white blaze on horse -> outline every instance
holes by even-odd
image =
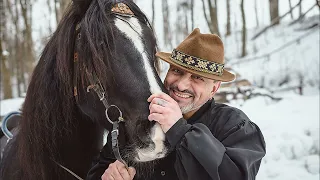
[[[162,91],[166,91],[157,73],[157,61],[155,54],[157,46],[153,31],[146,17],[136,5],[130,0],[117,1],[111,0],[73,0],[50,40],[46,46],[34,71],[22,109],[22,116],[17,127],[17,132],[5,147],[0,166],[0,179],[23,179],[27,180],[40,179],[52,180],[61,179],[73,179],[72,175],[62,167],[66,168],[84,179],[93,159],[99,152],[103,145],[103,137],[107,138],[108,143],[111,143],[111,132],[107,137],[105,132],[113,131],[112,123],[119,122],[117,129],[120,148],[120,156],[127,164],[141,164],[161,158],[168,154],[168,149],[164,134],[158,123],[148,121],[149,105],[147,98],[152,94]]]

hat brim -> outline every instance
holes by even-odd
[[[170,64],[178,67],[184,70],[193,74],[196,74],[203,77],[214,80],[218,80],[224,82],[229,82],[234,80],[235,79],[235,75],[226,70],[223,70],[223,74],[220,76],[208,73],[203,72],[190,69],[185,67],[181,65],[176,63],[170,59],[171,55],[171,53],[161,52],[157,52],[156,55],[159,58],[165,61]]]

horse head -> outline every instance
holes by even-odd
[[[140,162],[151,161],[165,156],[167,152],[164,134],[158,123],[150,122],[147,118],[149,114],[149,104],[146,99],[153,93],[166,91],[156,71],[157,61],[155,56],[156,50],[156,40],[152,29],[146,17],[134,3],[130,1],[123,3],[114,4],[106,1],[107,11],[103,14],[95,13],[95,9],[89,7],[84,18],[80,21],[75,48],[76,50],[75,55],[77,66],[75,71],[79,71],[80,77],[75,86],[78,101],[78,105],[83,113],[87,115],[94,121],[100,124],[110,131],[112,125],[107,121],[106,114],[112,117],[115,122],[121,111],[125,120],[124,127],[126,134],[126,143],[123,151],[128,161],[133,161]],[[89,86],[99,86],[104,93],[103,95],[109,105],[113,105],[119,108],[108,109],[105,114],[106,109],[101,100],[93,90],[88,93]],[[94,83],[90,82],[90,78],[93,79]]]

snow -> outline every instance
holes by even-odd
[[[13,98],[15,99],[11,99],[1,100],[0,107],[0,116],[2,117],[13,111],[18,111],[21,107],[22,103],[24,102],[24,98]]]
[[[231,17],[232,35],[228,37],[222,37],[225,47],[226,57],[228,61],[227,65],[250,58],[267,54],[305,34],[310,33],[309,35],[276,53],[264,58],[248,62],[244,62],[231,67],[234,71],[240,74],[242,79],[247,79],[256,86],[263,86],[267,88],[256,88],[252,91],[271,95],[283,99],[279,101],[274,101],[267,97],[257,97],[247,100],[232,100],[229,104],[243,110],[253,122],[259,126],[264,136],[267,147],[267,153],[262,162],[258,175],[256,180],[319,180],[319,158],[320,154],[319,145],[319,94],[320,87],[319,46],[320,32],[319,28],[307,30],[301,30],[313,23],[320,24],[318,8],[314,8],[304,22],[290,25],[290,15],[282,20],[281,24],[269,30],[254,41],[250,40],[257,32],[270,23],[268,1],[257,1],[260,27],[256,29],[254,10],[254,0],[245,0],[245,7],[248,32],[247,50],[249,54],[243,58],[239,58],[241,46],[241,18],[239,6],[239,0],[231,2]],[[48,19],[50,19],[50,26],[55,27],[54,17],[46,15],[45,1],[40,1],[34,8],[39,10],[34,12],[35,21],[40,21],[45,23],[34,23],[36,30],[33,34],[36,40],[37,50],[42,50],[40,36],[48,33]],[[160,50],[170,52],[172,47],[164,45],[163,36],[161,1],[155,1],[156,12],[155,23],[155,30],[159,43]],[[2,100],[0,104],[0,115],[3,116],[13,110],[18,110],[23,102],[23,97],[7,100]],[[224,18],[219,18],[220,33],[224,35],[226,22],[225,0],[218,0],[218,16]],[[195,26],[200,28],[202,33],[208,33],[209,31],[202,13],[195,12]],[[170,9],[171,32],[175,37],[176,5],[176,1],[168,1]],[[303,95],[299,95],[294,90],[278,92],[273,94],[267,89],[276,90],[299,85],[302,76],[304,86]],[[150,0],[136,0],[138,5],[151,20],[152,11]],[[280,15],[288,11],[288,1],[282,0],[279,7]],[[303,0],[302,11],[304,12],[314,4],[315,0]],[[168,65],[163,63],[164,67],[160,77],[163,81]],[[201,1],[195,1],[195,10],[202,9]],[[288,84],[280,86],[278,85],[288,77]],[[173,47],[180,43],[173,37]],[[298,17],[298,7],[294,12],[294,18]],[[292,0],[293,7],[300,0]]]
[[[259,180],[298,180],[302,179],[307,180],[319,180],[319,94],[306,95],[302,96],[292,93],[288,93],[281,95],[277,95],[275,96],[284,98],[281,101],[275,102],[266,97],[258,97],[244,101],[234,101],[229,104],[244,111],[252,121],[258,125],[263,133],[267,147],[267,153],[262,162],[257,178]],[[1,116],[3,116],[7,113],[14,110],[18,110],[23,102],[23,98],[16,98],[18,99],[13,99],[1,101]]]
[[[283,95],[277,95],[275,96],[284,98],[281,101],[275,102],[266,97],[257,97],[240,103],[236,101],[230,103],[230,104],[243,110],[253,122],[259,125],[260,128],[263,133],[267,147],[267,154],[263,159],[261,167],[257,177],[258,180],[276,179],[287,180],[303,179],[310,180],[319,180],[319,97],[319,93],[310,95],[300,96],[294,93],[287,93]]]
[[[3,57],[4,56],[8,56],[10,53],[8,51],[4,50],[2,52]]]

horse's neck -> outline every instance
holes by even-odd
[[[60,147],[60,151],[61,159],[65,162],[61,162],[68,168],[69,168],[79,175],[79,176],[84,177],[89,169],[92,163],[93,158],[98,155],[99,152],[102,147],[103,128],[87,120],[80,120],[77,128],[73,130],[73,131],[69,137],[66,137],[61,148]]]

